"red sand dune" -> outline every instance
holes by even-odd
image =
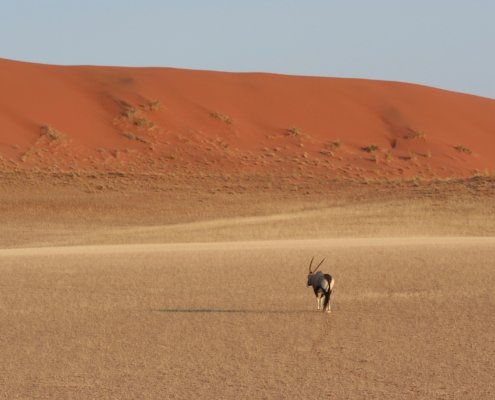
[[[328,176],[366,177],[417,176],[467,176],[477,173],[493,173],[495,169],[495,100],[406,83],[354,79],[290,76],[259,73],[233,73],[157,68],[142,68],[41,65],[0,59],[0,168],[5,169],[37,169],[53,171],[124,171],[165,173],[169,171],[265,171],[270,168],[291,173],[310,171]]]

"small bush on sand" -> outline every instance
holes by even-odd
[[[231,117],[227,115],[217,112],[213,112],[209,115],[214,118],[228,125],[231,125],[232,123],[233,122]]]
[[[370,144],[372,145],[365,146],[361,148],[364,151],[370,153],[372,153],[379,149],[379,147],[375,144]]]
[[[122,135],[128,139],[131,140],[135,140],[136,138],[136,136],[132,133],[128,132],[124,132]]]
[[[414,161],[417,159],[416,154],[415,154],[412,152],[408,152],[408,153],[404,158],[405,160]]]
[[[53,141],[62,140],[63,136],[60,132],[48,125],[42,125],[40,129],[41,129],[41,134],[49,139]]]
[[[321,149],[320,151],[320,155],[321,154],[328,157],[333,157],[334,155],[334,154],[331,150],[327,149]]]
[[[299,128],[295,127],[291,127],[286,129],[286,134],[291,137],[299,137],[301,136],[301,132]]]
[[[132,119],[137,115],[139,114],[139,110],[136,108],[132,106],[128,105],[127,104],[125,108],[122,112],[121,115],[126,118],[128,119]]]
[[[390,150],[386,150],[388,151],[384,151],[384,161],[387,165],[388,164],[392,161],[392,154]]]
[[[146,108],[150,111],[157,111],[162,109],[162,106],[160,101],[158,100],[152,100],[154,101],[150,101],[146,106]]]
[[[152,128],[155,126],[154,122],[151,121],[146,118],[136,118],[133,120],[133,124],[138,127],[143,128]]]
[[[472,154],[472,150],[469,148],[462,145],[454,146],[454,148],[459,152],[465,154]]]
[[[405,139],[414,140],[425,140],[426,136],[426,135],[423,131],[419,131],[411,130],[405,137]]]

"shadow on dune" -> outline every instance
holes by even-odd
[[[152,311],[158,312],[176,314],[206,314],[210,313],[229,314],[292,314],[296,314],[309,313],[312,311],[306,310],[260,310],[238,309],[232,309],[199,308],[195,309],[158,309]]]

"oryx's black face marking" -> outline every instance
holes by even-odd
[[[312,267],[312,263],[315,257],[313,257],[310,263],[309,268],[309,272],[308,276],[307,287],[312,286],[315,295],[317,300],[317,308],[318,310],[322,309],[327,312],[330,312],[330,299],[334,283],[334,280],[331,275],[327,274],[317,271],[325,259],[323,259],[315,269],[313,272]]]

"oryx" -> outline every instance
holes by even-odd
[[[328,313],[330,312],[330,300],[334,284],[334,280],[331,275],[327,274],[317,271],[325,259],[325,257],[318,265],[313,272],[312,269],[312,265],[314,258],[314,256],[311,260],[309,267],[309,273],[308,277],[307,286],[312,286],[317,300],[317,309],[320,310],[322,309]],[[324,303],[322,303],[324,297]]]

